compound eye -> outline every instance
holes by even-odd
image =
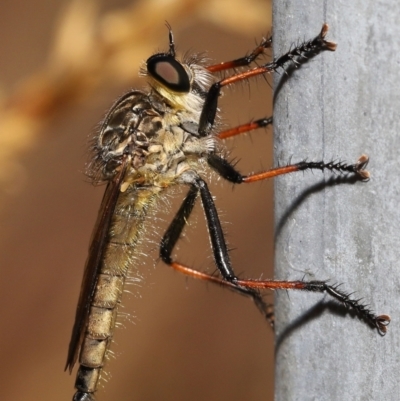
[[[190,90],[190,77],[184,67],[172,56],[168,54],[161,53],[151,56],[147,61],[147,71],[154,79],[172,91],[180,93],[188,93]]]

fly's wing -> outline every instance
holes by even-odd
[[[85,268],[74,324],[70,341],[65,369],[71,372],[77,360],[85,332],[89,313],[97,281],[97,276],[99,272],[112,219],[119,195],[122,182],[125,175],[127,163],[125,158],[120,170],[111,182],[107,185],[93,233]]]

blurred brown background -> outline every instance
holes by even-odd
[[[221,61],[242,56],[271,30],[271,8],[268,0],[200,1],[63,1],[37,0],[33,2],[2,1],[0,17],[0,191],[1,353],[1,400],[71,400],[75,375],[63,372],[89,240],[104,188],[96,188],[85,182],[86,140],[113,101],[131,87],[142,88],[146,83],[137,76],[140,62],[159,49],[167,49],[168,39],[165,20],[171,24],[179,51],[206,51],[212,60]],[[171,211],[161,216],[164,222],[149,222],[150,239],[141,270],[145,280],[140,287],[129,286],[123,305],[130,318],[121,321],[125,328],[117,330],[113,351],[117,357],[109,362],[107,382],[98,394],[98,400],[271,400],[273,396],[273,334],[265,321],[250,301],[227,291],[185,278],[157,261],[157,242],[183,195],[178,193],[171,201]],[[215,182],[211,185],[232,250],[231,254],[236,272],[244,277],[272,277],[272,183],[257,183],[250,186],[233,188],[228,183]],[[233,126],[271,113],[271,87],[264,79],[226,90],[221,105],[225,122]],[[226,142],[234,157],[240,159],[239,170],[246,172],[272,167],[272,131],[261,131]],[[181,261],[210,272],[214,271],[202,210],[199,206],[195,211],[197,224],[189,228],[177,253]]]

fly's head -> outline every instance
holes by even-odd
[[[208,91],[210,86],[213,81],[213,77],[204,66],[205,62],[204,58],[199,55],[187,55],[181,60],[177,59],[173,35],[170,25],[166,24],[169,31],[169,51],[157,53],[148,58],[140,71],[141,75],[147,77],[149,84],[156,93],[172,108],[181,113],[192,114],[191,118],[197,123]]]

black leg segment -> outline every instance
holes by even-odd
[[[272,327],[273,325],[273,310],[270,304],[265,303],[258,289],[248,288],[237,283],[238,279],[235,275],[232,268],[226,243],[221,225],[212,196],[205,181],[200,178],[196,178],[181,206],[162,239],[160,249],[160,257],[165,263],[182,272],[193,277],[213,282],[226,287],[234,291],[252,298],[257,307],[265,317]],[[223,279],[219,279],[211,275],[205,274],[179,264],[172,259],[171,255],[176,244],[193,209],[199,191],[206,218],[214,259],[217,267]]]
[[[168,228],[161,241],[160,248],[160,257],[167,265],[172,263],[171,255],[174,248],[194,207],[198,193],[198,188],[194,185],[192,185],[189,191],[176,215]]]

